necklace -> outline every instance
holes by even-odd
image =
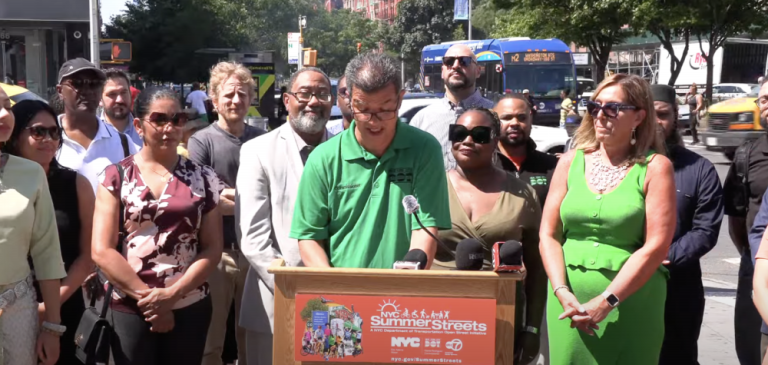
[[[178,159],[177,161],[170,170],[163,174],[159,173],[150,166],[148,164],[147,166],[150,170],[153,173],[160,177],[161,181],[165,182],[169,181],[170,178],[166,178],[167,175],[171,174],[171,171],[175,170],[175,167],[178,162]],[[137,154],[136,156],[140,158],[145,164],[147,162]]]
[[[607,190],[615,188],[618,184],[625,177],[630,164],[629,162],[624,162],[617,166],[608,165],[603,162],[602,155],[599,151],[591,152],[592,162],[590,184],[598,190],[601,195]]]

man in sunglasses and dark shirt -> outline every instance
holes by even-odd
[[[397,61],[386,54],[368,53],[356,57],[347,65],[346,74],[347,84],[350,91],[350,105],[355,119],[347,130],[317,147],[307,160],[298,189],[290,235],[297,240],[302,261],[309,267],[391,268],[395,261],[402,260],[409,250],[420,250],[425,257],[425,268],[429,269],[438,245],[427,231],[420,229],[414,214],[434,236],[439,229],[449,229],[451,225],[447,185],[440,145],[431,135],[399,121],[397,113],[404,95]],[[412,215],[407,214],[402,202],[406,195],[416,196],[420,209]]]
[[[129,155],[136,153],[139,148],[127,137],[119,133],[114,127],[97,117],[96,112],[101,98],[106,76],[104,72],[88,61],[82,58],[77,58],[65,62],[59,72],[57,91],[60,96],[64,106],[64,114],[59,116],[59,122],[63,130],[63,144],[57,154],[57,160],[61,165],[74,170],[88,179],[95,191],[98,183],[98,176],[107,166],[120,161]]]
[[[468,46],[461,44],[451,46],[443,57],[442,78],[445,85],[445,96],[441,101],[428,106],[417,113],[410,121],[410,125],[423,130],[433,135],[442,146],[443,158],[446,171],[455,168],[456,164],[451,151],[451,143],[448,138],[449,130],[449,125],[455,124],[458,117],[466,110],[473,107],[483,107],[489,109],[493,108],[493,102],[482,97],[480,93],[476,88],[476,80],[481,73],[474,53]]]
[[[494,108],[501,122],[501,137],[497,154],[498,162],[503,169],[512,173],[533,187],[539,197],[539,201],[543,209],[552,176],[558,161],[557,157],[536,150],[536,144],[530,137],[534,115],[532,108],[525,96],[517,94],[506,94],[497,104]]]

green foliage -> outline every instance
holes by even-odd
[[[309,300],[306,306],[302,310],[300,314],[303,321],[307,322],[311,321],[313,311],[328,311],[328,306],[322,303],[320,299],[315,298]]]
[[[308,17],[307,22],[311,25],[304,34],[304,47],[311,47],[318,50],[318,66],[334,78],[342,75],[348,62],[357,55],[357,43],[362,43],[361,53],[379,48],[378,39],[370,36],[377,32],[379,26],[377,22],[366,18],[359,13],[346,10],[339,10],[331,12],[321,12],[312,17]]]
[[[215,47],[219,48],[232,47],[237,40],[227,36],[216,15],[216,11],[211,0],[141,0],[134,2],[127,2],[127,12],[114,18],[112,24],[106,27],[106,33],[109,38],[120,38],[133,42],[133,59],[129,66],[132,71],[156,81],[168,81],[185,82],[207,79],[207,70],[215,60],[204,55],[196,54],[196,50]]]

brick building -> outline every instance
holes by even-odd
[[[343,0],[343,8],[364,13],[368,18],[378,20],[385,21],[391,24],[394,20],[397,14],[397,5],[401,0]]]

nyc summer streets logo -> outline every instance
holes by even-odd
[[[488,324],[467,318],[451,318],[451,310],[446,308],[414,307],[408,308],[403,305],[398,304],[396,300],[387,299],[380,303],[378,313],[371,316],[370,321],[371,331],[376,332],[409,333],[419,333],[430,334],[439,333],[444,334],[485,335],[488,329]]]

